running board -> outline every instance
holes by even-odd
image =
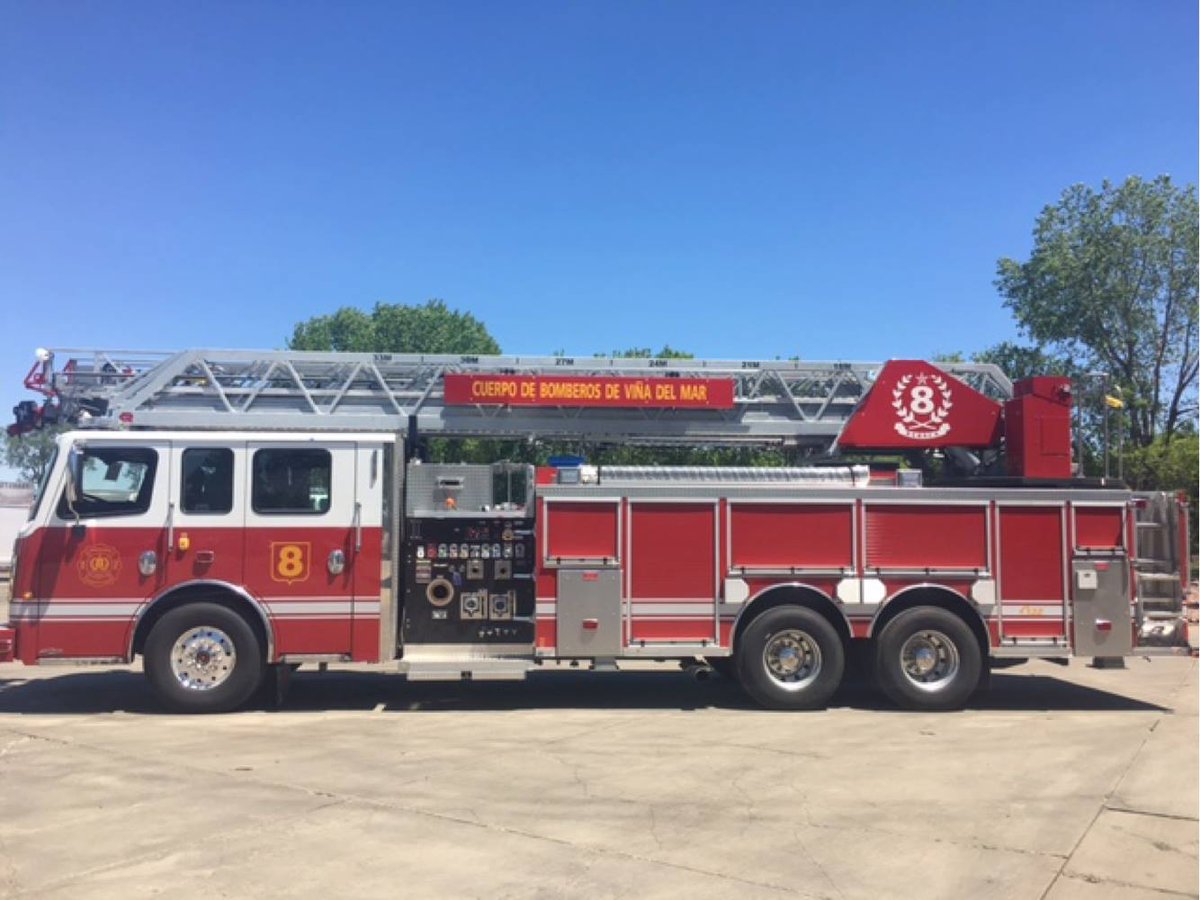
[[[528,672],[534,665],[533,661],[528,659],[486,658],[469,658],[421,661],[399,661],[399,670],[407,675],[408,681],[457,681],[461,680],[484,681],[520,681],[525,679]]]

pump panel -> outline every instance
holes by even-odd
[[[401,640],[403,645],[427,644],[534,644],[533,519],[501,517],[457,517],[429,519],[409,519],[405,545],[405,587]]]

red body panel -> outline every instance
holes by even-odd
[[[738,503],[732,506],[732,566],[737,567],[780,568],[806,567],[815,568],[840,568],[852,566],[853,526],[851,505],[760,504]]]
[[[363,529],[363,546],[356,555],[348,529],[284,529],[192,528],[177,532],[174,552],[166,552],[166,529],[113,527],[94,522],[85,528],[39,528],[20,544],[19,583],[14,583],[12,617],[19,625],[19,654],[30,665],[40,658],[127,657],[137,620],[150,603],[179,586],[195,582],[220,582],[245,590],[265,611],[274,634],[276,656],[295,653],[352,654],[355,659],[372,660],[378,657],[381,529]],[[290,580],[279,575],[279,547],[302,546],[306,565]],[[331,576],[323,562],[330,548],[343,548],[350,563],[340,576]],[[160,562],[150,577],[139,573],[138,558],[146,550],[154,550]],[[356,618],[354,608],[358,583],[369,605]],[[34,596],[34,603],[21,600],[27,592]]]
[[[1074,508],[1077,533],[1075,545],[1080,550],[1110,550],[1125,547],[1123,535],[1124,509],[1119,507],[1096,507],[1078,506]]]
[[[1003,596],[1006,601],[1063,601],[1063,513],[1061,507],[1015,507],[1000,509],[1001,546],[1000,557]]]
[[[921,569],[985,569],[987,564],[986,523],[987,507],[920,505],[875,505],[867,504],[866,566],[870,569],[882,568]]]
[[[37,572],[33,590],[38,602],[35,609],[14,607],[13,616],[27,626],[31,615],[35,628],[23,630],[19,648],[22,659],[85,657],[123,658],[127,655],[137,613],[168,585],[168,565],[159,565],[151,576],[143,576],[137,564],[141,553],[152,550],[160,561],[166,558],[166,531],[162,528],[135,528],[107,527],[94,523],[84,528],[60,527],[34,530],[22,548],[22,568],[26,560],[37,558]]]
[[[615,559],[619,554],[617,544],[619,503],[586,503],[556,502],[549,505],[549,515],[553,520],[553,528],[547,528],[548,539],[544,555],[554,558],[592,559]]]
[[[715,596],[716,547],[715,540],[716,505],[709,503],[635,503],[630,504],[631,546],[630,596],[635,599],[670,599],[689,598],[712,600]]]
[[[331,575],[325,562],[333,550],[342,550],[347,560],[353,559],[353,535],[347,527],[277,527],[245,529],[243,584],[251,595],[260,599],[276,626],[276,654],[303,653],[341,654],[350,652],[354,566],[349,566],[339,575]]]

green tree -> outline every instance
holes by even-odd
[[[1191,425],[1186,425],[1170,440],[1160,437],[1146,447],[1136,448],[1126,456],[1123,462],[1125,480],[1136,490],[1183,490],[1189,497],[1189,530],[1194,554],[1197,541],[1197,517],[1200,505],[1200,442]]]
[[[1107,372],[1125,396],[1129,439],[1135,447],[1149,446],[1160,435],[1168,439],[1196,413],[1197,361],[1197,196],[1194,184],[1179,188],[1165,175],[1150,181],[1132,176],[1119,185],[1105,181],[1099,190],[1080,184],[1067,189],[1057,203],[1044,208],[1035,223],[1033,252],[1025,262],[1007,258],[998,261],[996,285],[1024,334],[1037,345],[1019,352],[1016,345],[1003,345],[1017,362],[1037,361],[1037,354],[1069,362],[1078,370]]]
[[[432,299],[421,305],[377,303],[369,313],[354,307],[344,307],[329,315],[317,316],[296,324],[288,344],[289,349],[311,351],[346,351],[357,352],[491,355],[500,353],[500,346],[484,324],[472,315],[450,308],[441,299]],[[430,438],[424,441],[423,457],[431,461],[489,462],[506,458],[522,458],[531,452],[520,443],[473,439]]]
[[[354,307],[343,307],[332,314],[313,317],[296,325],[287,346],[295,350],[487,355],[500,353],[499,345],[482,322],[470,314],[451,309],[442,300],[433,299],[420,306],[377,303],[370,313]]]
[[[615,351],[607,355],[611,358],[662,359],[694,359],[694,354],[672,348],[669,344],[664,344],[661,350],[656,353],[650,347],[636,347],[627,349],[623,351]],[[606,354],[596,354],[597,357],[602,357]]]
[[[5,464],[10,468],[16,470],[22,478],[35,483],[40,483],[51,461],[55,446],[55,439],[65,428],[41,428],[18,436],[7,435],[4,451]]]
[[[1049,352],[1039,347],[1027,346],[1011,342],[1003,342],[973,355],[974,362],[995,364],[1013,381],[1036,376],[1058,375],[1079,379],[1083,373],[1079,366],[1067,357]]]

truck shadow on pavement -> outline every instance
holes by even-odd
[[[296,672],[281,706],[269,695],[258,696],[247,708],[284,715],[332,711],[369,711],[411,713],[553,709],[628,709],[693,711],[707,709],[761,711],[732,681],[716,676],[701,682],[682,672],[612,672],[534,671],[525,682],[409,683],[396,673],[334,670],[324,673]],[[109,713],[162,714],[142,674],[130,670],[81,672],[32,679],[0,678],[0,714],[52,715]],[[1166,707],[1045,675],[993,673],[989,690],[978,693],[967,709],[997,711],[1065,711],[1164,712]],[[829,707],[896,712],[900,711],[861,677],[848,677]]]

